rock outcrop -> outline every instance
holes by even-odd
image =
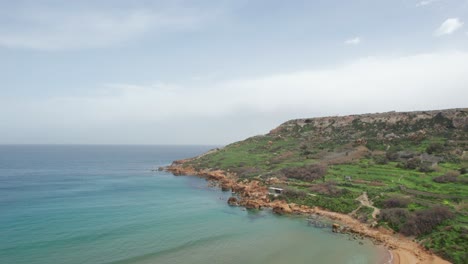
[[[282,203],[278,201],[275,203],[270,204],[271,207],[274,213],[281,214],[289,214],[293,213],[293,211],[287,203],[283,202]]]
[[[230,206],[237,206],[239,205],[238,200],[236,197],[230,197],[227,202]]]

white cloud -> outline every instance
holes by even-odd
[[[40,101],[0,100],[0,105],[9,111],[0,111],[0,121],[6,129],[0,131],[0,138],[6,142],[85,143],[226,143],[259,133],[264,133],[280,123],[292,118],[372,112],[435,109],[466,107],[468,75],[468,52],[446,52],[397,57],[383,57],[365,58],[329,69],[304,71],[246,79],[225,81],[198,86],[193,84],[186,86],[159,83],[152,85],[139,85],[119,84],[107,85],[97,94],[75,97],[58,97]]]
[[[361,43],[361,41],[360,37],[353,37],[355,38],[351,38],[344,41],[345,44],[350,45],[357,45]]]
[[[430,5],[436,2],[441,1],[439,0],[421,0],[423,1],[419,1],[416,5],[417,7],[426,6]]]
[[[439,28],[438,27],[434,33],[435,36],[439,36],[448,35],[453,33],[460,29],[463,25],[464,23],[458,18],[449,18],[442,23]]]
[[[184,30],[192,28],[200,22],[201,18],[195,15],[166,13],[140,9],[120,11],[116,10],[110,11],[89,11],[83,10],[79,11],[44,9],[37,9],[10,14],[10,20],[16,22],[12,24],[6,23],[0,25],[0,46],[45,50],[53,50],[102,47],[131,40],[140,37],[147,32],[158,33],[167,30]]]

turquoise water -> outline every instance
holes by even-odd
[[[382,252],[367,241],[361,245],[345,236],[308,226],[305,219],[276,216],[266,211],[252,212],[227,206],[226,201],[230,194],[208,186],[205,180],[194,177],[176,177],[164,172],[151,172],[152,167],[169,164],[172,160],[193,156],[206,151],[208,147],[126,146],[0,146],[0,263],[376,263],[381,262]]]

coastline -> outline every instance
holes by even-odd
[[[198,176],[217,183],[223,190],[231,190],[236,193],[239,199],[235,198],[227,200],[229,205],[240,206],[251,209],[271,208],[273,212],[279,214],[318,215],[340,223],[340,225],[333,225],[334,232],[355,234],[372,240],[388,249],[390,254],[390,260],[386,263],[403,264],[413,264],[417,263],[424,264],[444,264],[451,263],[426,250],[419,244],[400,234],[396,234],[392,231],[381,227],[377,228],[372,227],[357,220],[348,215],[334,212],[315,207],[312,208],[307,206],[290,203],[289,204],[282,200],[278,200],[270,201],[267,187],[255,180],[238,180],[235,174],[219,170],[198,170],[189,166],[183,166],[187,160],[179,160],[164,168],[167,171],[176,176]]]

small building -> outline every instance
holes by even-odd
[[[282,188],[272,187],[267,188],[269,189],[269,194],[271,194],[275,196],[277,196],[281,194],[282,194],[283,190]]]
[[[344,180],[347,181],[352,181],[352,180],[351,176],[344,176]]]

